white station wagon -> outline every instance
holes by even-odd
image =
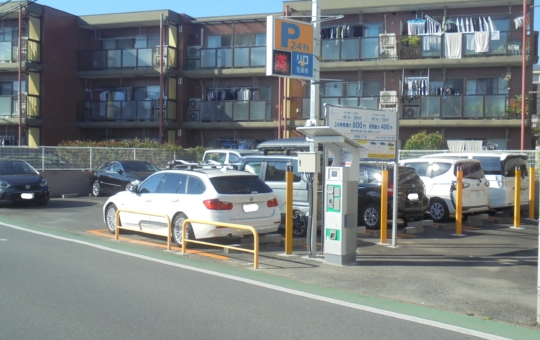
[[[115,232],[115,218],[117,209],[133,210],[141,213],[120,212],[120,221],[122,228],[138,231],[145,231],[160,235],[167,236],[166,219],[144,213],[164,214],[170,217],[173,229],[172,236],[175,243],[182,245],[182,224],[188,218],[227,223],[247,225],[255,228],[259,234],[275,232],[280,226],[280,212],[275,194],[258,176],[244,172],[225,169],[166,170],[155,173],[138,185],[134,185],[127,191],[120,192],[109,198],[104,205],[103,210],[104,221],[111,233]],[[219,228],[214,225],[194,223],[187,225],[186,232],[188,239],[195,239],[247,235],[252,233],[248,230],[229,228]]]

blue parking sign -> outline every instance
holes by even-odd
[[[291,76],[294,77],[313,78],[313,55],[304,53],[296,52],[292,52],[291,63]]]

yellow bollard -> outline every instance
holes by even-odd
[[[463,176],[463,171],[461,167],[458,167],[457,175],[456,192],[456,212],[455,216],[456,220],[456,235],[462,235],[462,210]]]
[[[387,244],[387,219],[388,197],[388,171],[387,167],[383,167],[382,174],[381,197],[380,220],[380,244]]]
[[[291,165],[287,165],[286,178],[286,200],[285,204],[286,208],[285,234],[285,253],[288,255],[292,255],[293,233],[293,168]]]
[[[535,216],[535,169],[534,165],[532,165],[529,170],[529,218],[534,220]]]
[[[515,167],[515,192],[514,213],[514,228],[519,228],[520,226],[520,218],[521,204],[520,200],[521,192],[521,171],[519,167]]]

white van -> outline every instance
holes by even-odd
[[[451,216],[455,216],[456,199],[455,185],[457,181],[457,171],[459,166],[463,171],[462,214],[468,214],[487,211],[489,209],[488,194],[489,182],[485,177],[481,164],[478,160],[468,159],[434,158],[417,158],[413,159],[400,160],[399,164],[415,168],[418,174],[424,183],[426,194],[430,200],[428,211],[434,221],[439,222],[445,221]]]
[[[514,206],[515,198],[515,168],[519,167],[521,171],[520,206],[528,206],[529,179],[527,165],[528,156],[524,154],[512,153],[486,152],[461,152],[459,153],[439,153],[421,157],[438,158],[458,158],[475,159],[480,161],[486,177],[490,184],[489,191],[489,204],[491,209],[497,209],[510,208]]]

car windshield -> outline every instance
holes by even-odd
[[[25,162],[21,161],[0,161],[0,175],[12,175],[33,174],[37,174],[37,172],[32,166]]]
[[[272,189],[260,179],[254,176],[224,176],[220,177],[209,178],[216,191],[220,194],[246,194],[267,193],[271,193]]]

